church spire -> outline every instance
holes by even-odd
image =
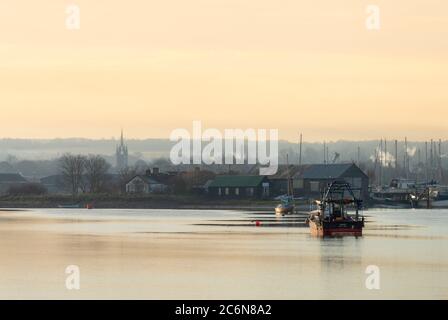
[[[128,165],[128,149],[126,143],[125,145],[123,129],[121,129],[120,143],[117,145],[116,156],[116,165],[118,170],[125,169]]]

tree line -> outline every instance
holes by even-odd
[[[61,172],[64,180],[70,188],[71,192],[75,195],[81,192],[97,193],[102,191],[107,181],[107,174],[111,166],[105,159],[98,155],[90,155],[86,156],[82,155],[75,155],[67,153],[62,156],[59,161],[60,161]]]

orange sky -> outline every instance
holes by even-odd
[[[163,1],[141,0],[75,0],[81,9],[81,30],[69,32],[65,27],[65,6],[71,2],[51,0],[2,0],[0,4],[0,109],[2,116],[0,137],[86,137],[97,138],[117,136],[122,126],[129,138],[168,138],[172,129],[182,127],[191,128],[192,120],[201,120],[204,127],[229,128],[278,128],[281,139],[296,140],[300,130],[307,140],[366,139],[385,137],[391,138],[407,136],[414,141],[432,137],[448,139],[448,2],[436,0],[397,0],[393,1],[331,0],[302,1],[298,0],[169,0]],[[381,31],[369,31],[364,27],[366,5],[374,3],[381,8]]]

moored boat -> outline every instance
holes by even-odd
[[[289,170],[289,166],[288,155],[287,156],[287,169],[288,167],[287,173],[288,177],[287,182],[287,195],[281,196],[280,201],[281,199],[281,203],[275,207],[275,214],[278,215],[283,215],[290,214],[294,213],[295,206],[294,202],[294,198],[293,185]]]
[[[77,208],[81,208],[80,204],[61,204],[57,206],[59,207],[57,208],[72,209]]]
[[[362,201],[355,196],[349,184],[345,182],[335,181],[329,185],[321,200],[317,201],[318,209],[311,212],[307,221],[312,235],[324,237],[325,236],[362,236],[362,230],[364,226],[364,217],[359,216],[359,211],[361,208]],[[354,216],[348,214],[348,207],[353,207],[355,211]]]
[[[403,179],[392,179],[388,186],[381,186],[374,189],[370,194],[370,198],[372,205],[382,207],[393,207],[404,208],[413,207],[414,200],[415,200],[413,196],[416,192],[417,188],[417,184],[415,180]]]
[[[281,202],[283,202],[276,206],[275,211],[276,215],[283,215],[290,214],[294,213],[294,198],[291,196],[285,196],[281,198]]]

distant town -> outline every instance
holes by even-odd
[[[448,158],[446,152],[448,145],[447,141],[433,140],[426,142],[416,142],[380,139],[376,141],[358,142],[342,141],[338,142],[304,143],[301,138],[297,143],[282,142],[279,155],[280,165],[276,174],[267,176],[260,175],[260,166],[247,163],[244,159],[238,164],[226,165],[172,165],[167,156],[168,144],[157,141],[159,148],[149,160],[144,157],[139,146],[134,151],[126,138],[123,131],[115,144],[115,149],[104,155],[91,152],[65,152],[60,148],[58,154],[45,159],[24,158],[25,148],[22,141],[20,158],[12,153],[3,155],[3,159],[0,163],[0,207],[86,205],[131,207],[178,206],[181,198],[183,205],[194,205],[195,201],[209,200],[214,204],[233,203],[261,204],[265,201],[274,201],[288,192],[288,183],[292,185],[294,197],[305,204],[312,199],[318,198],[330,181],[343,180],[350,183],[358,196],[368,205],[416,205],[420,202],[445,205],[448,180]],[[9,143],[9,151],[13,142],[3,140],[0,145]],[[46,141],[47,145],[61,141]]]

